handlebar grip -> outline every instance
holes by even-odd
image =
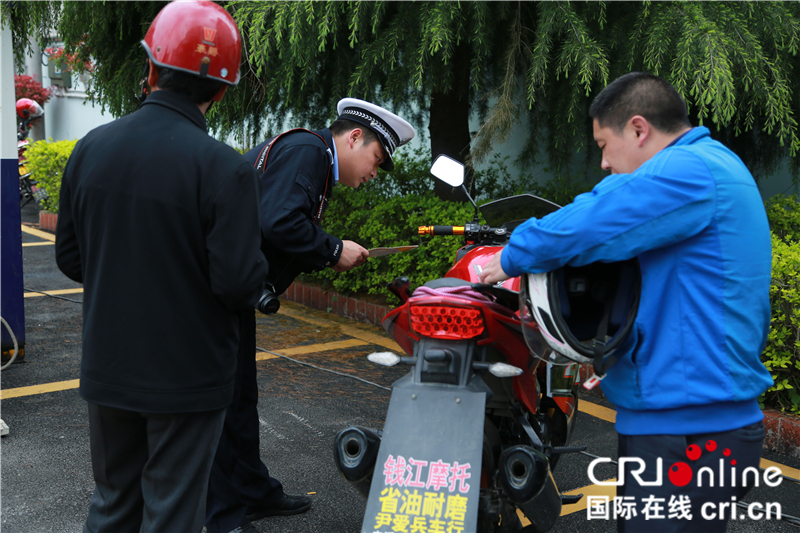
[[[418,235],[464,235],[465,226],[419,226],[418,229]]]

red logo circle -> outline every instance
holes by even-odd
[[[683,462],[679,462],[672,465],[669,470],[668,475],[671,483],[676,486],[682,487],[687,485],[692,481],[693,473],[689,465]]]
[[[713,440],[709,440],[706,444],[705,446],[707,450],[707,451],[711,452],[715,451],[717,447],[717,443]]]
[[[695,444],[687,446],[686,453],[687,456],[690,460],[695,461],[701,457],[702,451],[700,447]]]

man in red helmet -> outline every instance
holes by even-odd
[[[32,120],[41,117],[44,112],[40,105],[36,102],[27,98],[20,98],[16,103],[16,114],[23,120]]]
[[[27,136],[29,132],[29,125],[35,120],[43,116],[44,112],[41,106],[33,100],[26,98],[20,98],[16,103],[16,113],[21,120],[18,133],[18,140],[24,140]]]
[[[138,111],[94,130],[78,142],[66,166],[61,191],[56,247],[57,266],[70,278],[84,284],[84,322],[80,393],[88,403],[92,465],[96,485],[83,533],[117,533],[123,531],[200,532],[203,527],[209,474],[223,424],[226,407],[232,401],[241,310],[251,310],[262,292],[268,264],[259,250],[257,179],[251,165],[234,150],[208,136],[204,114],[239,78],[241,39],[233,19],[214,2],[171,2],[158,14],[142,43],[149,57],[148,83],[152,92]]]

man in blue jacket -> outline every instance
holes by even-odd
[[[618,517],[618,531],[724,531],[732,510],[730,500],[741,498],[750,487],[742,487],[741,474],[746,467],[758,467],[765,432],[757,399],[773,382],[760,360],[769,329],[771,256],[769,228],[763,204],[751,174],[736,155],[709,136],[708,128],[690,126],[685,102],[668,82],[652,74],[633,72],[616,79],[596,97],[590,109],[595,140],[602,151],[602,168],[612,172],[589,193],[577,196],[573,203],[540,220],[532,219],[515,229],[508,246],[487,265],[480,278],[489,284],[527,272],[547,272],[566,265],[575,266],[639,258],[643,288],[636,322],[623,354],[601,382],[605,396],[616,405],[620,457],[642,458],[647,468],[639,475],[644,482],[662,478],[661,486],[640,486],[629,467],[617,494],[639,511]],[[708,465],[717,477],[711,484],[706,471],[700,487],[698,471]],[[736,472],[736,486],[731,483],[732,466]],[[724,463],[725,479],[719,476]]]

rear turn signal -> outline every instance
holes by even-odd
[[[423,305],[410,306],[411,325],[414,331],[423,336],[452,340],[458,340],[474,338],[482,333],[485,327],[483,317],[479,310],[467,308]]]

